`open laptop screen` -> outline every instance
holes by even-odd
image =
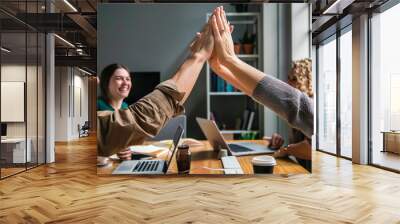
[[[184,131],[182,127],[180,126],[179,126],[176,131],[173,139],[173,145],[170,147],[173,147],[172,154],[169,158],[168,161],[165,172],[167,171],[170,165],[175,152],[180,140],[182,136]],[[170,149],[168,152],[168,157],[170,153]]]

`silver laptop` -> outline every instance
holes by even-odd
[[[179,143],[184,131],[180,125],[176,131],[173,139],[173,143],[169,149],[167,156],[167,160],[134,160],[124,161],[111,173],[114,174],[164,174],[167,172]],[[172,155],[171,152],[171,147],[172,149]]]
[[[227,149],[229,154],[235,156],[239,156],[259,154],[263,154],[274,153],[275,151],[270,149],[265,145],[258,144],[249,142],[243,142],[233,143],[227,144],[220,131],[214,121],[201,118],[197,117],[196,119],[202,131],[213,148],[217,151],[221,149]]]

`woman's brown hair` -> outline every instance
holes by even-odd
[[[100,84],[101,96],[104,100],[108,102],[109,101],[108,88],[110,80],[112,76],[117,69],[125,69],[129,74],[129,72],[128,68],[123,65],[114,63],[107,66],[102,70],[100,80]]]
[[[288,78],[288,83],[292,86],[307,94],[309,97],[313,97],[312,80],[312,66],[311,59],[305,58],[307,59],[303,59],[299,60],[293,62],[292,67],[289,73]]]

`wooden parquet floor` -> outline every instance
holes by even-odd
[[[171,177],[97,177],[96,172],[96,144],[94,136],[66,144],[57,144],[56,163],[40,167],[0,181],[0,223],[179,223],[386,223],[400,223],[400,175],[368,166],[353,165],[351,162],[318,152],[314,152],[313,174],[309,175],[254,177]]]

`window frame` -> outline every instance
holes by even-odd
[[[340,48],[340,37],[348,32],[352,32],[352,23],[350,23],[339,30],[335,33],[328,37],[318,42],[316,46],[316,89],[317,93],[316,102],[317,103],[316,110],[316,142],[316,150],[324,153],[342,158],[349,160],[352,160],[352,158],[342,155],[341,150],[341,128],[340,107],[341,99],[340,95],[341,91],[340,88],[341,74],[340,59],[341,61]],[[319,53],[319,49],[321,45],[326,44],[335,40],[336,42],[336,102],[336,153],[329,152],[325,150],[320,148],[319,137],[319,105],[320,101],[319,92],[320,88],[319,87],[320,80],[319,68],[319,64],[318,62],[320,57]]]

